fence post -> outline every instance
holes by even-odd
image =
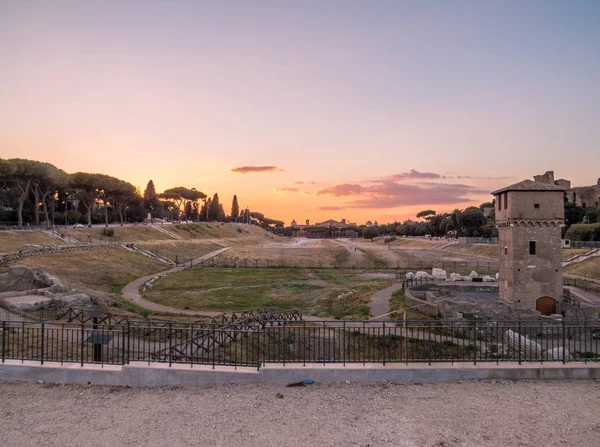
[[[586,325],[586,321],[585,318],[583,323],[584,325],[584,344],[585,348],[584,349],[584,353],[587,353],[587,332]],[[587,363],[587,354],[585,354],[584,357],[584,363]]]
[[[126,326],[122,325],[122,348],[121,365],[124,365],[125,363],[125,327]]]
[[[306,344],[305,346],[306,340],[306,321],[304,321],[303,324],[303,366],[306,366]],[[310,340],[309,342],[309,348],[310,346]]]
[[[429,339],[428,348],[428,363],[430,367],[431,365],[431,323],[432,322],[428,321],[428,341]]]
[[[518,360],[520,366],[521,364],[521,324],[520,319],[518,322],[518,352],[519,350],[518,356]]]
[[[84,365],[84,335],[85,337],[84,329],[85,327],[83,323],[82,322],[81,329],[81,367],[85,366]]]
[[[476,322],[475,320],[473,329],[474,331],[473,343],[474,349],[473,351],[474,355],[474,365],[478,364],[477,363],[477,329]]]
[[[566,364],[566,359],[565,355],[566,351],[566,342],[565,323],[565,319],[562,319],[562,349],[563,347],[562,354],[562,358],[563,364]]]
[[[215,369],[215,347],[216,343],[215,332],[215,326],[213,323],[213,327],[212,334],[213,332],[212,341],[212,368]]]
[[[6,333],[6,321],[3,321],[2,324],[2,363],[6,362],[5,361],[5,357],[6,353],[5,353]]]
[[[130,321],[128,318],[127,323],[127,364],[131,363],[130,362],[130,334],[131,332]]]
[[[172,365],[172,323],[169,323],[169,367],[173,366]]]
[[[43,366],[44,360],[44,343],[45,339],[44,332],[45,331],[44,322],[42,322],[41,325],[41,355],[40,353],[41,359],[41,363]]]
[[[386,345],[387,345],[386,341],[385,324],[385,320],[383,323],[383,340],[384,344],[383,361],[383,366],[387,365],[386,364]],[[391,344],[391,339],[390,342]]]
[[[260,371],[261,364],[260,359],[260,336],[262,328],[260,326],[260,322],[258,328],[258,329],[257,351],[257,371]]]
[[[345,321],[343,321],[343,339],[342,337],[343,343],[343,366],[345,366],[346,360],[347,341],[347,337]]]

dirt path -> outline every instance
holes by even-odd
[[[351,244],[350,240],[344,239],[336,239],[332,241],[340,245],[347,250],[354,259],[358,261],[363,261],[366,257],[362,249],[356,247],[356,244]]]
[[[317,384],[305,387],[286,388],[284,384],[271,383],[169,388],[125,388],[94,386],[39,385],[32,383],[0,382],[0,413],[2,417],[0,446],[32,446],[47,445],[70,446],[104,446],[108,445],[159,446],[169,442],[174,445],[247,446],[302,446],[311,445],[334,446],[500,446],[595,446],[600,436],[600,383],[592,381],[541,381],[533,382],[488,381],[435,384]]]
[[[391,286],[387,288],[380,290],[372,297],[371,302],[370,314],[372,315],[372,318],[388,314],[391,310],[389,304],[389,300],[391,297],[393,292],[402,288],[402,284],[398,283]],[[390,318],[388,316],[384,318]]]
[[[124,299],[151,311],[156,312],[200,316],[214,316],[221,315],[223,312],[198,311],[186,310],[163,305],[145,300],[140,294],[139,289],[148,281],[159,275],[167,275],[183,271],[189,267],[189,263],[184,266],[180,266],[158,273],[139,278],[125,286],[122,291]],[[228,250],[231,247],[225,247],[195,259],[191,261],[191,265],[195,266]]]

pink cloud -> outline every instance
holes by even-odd
[[[345,207],[337,206],[323,206],[316,208],[316,210],[323,211],[337,211],[345,209]]]
[[[431,179],[446,178],[437,173],[425,172],[420,172],[410,168],[410,171],[399,174],[392,175],[386,178],[393,181],[399,180],[412,180]]]
[[[387,179],[371,186],[365,186],[347,183],[333,186],[319,191],[318,195],[328,194],[335,196],[362,196],[357,199],[346,203],[346,207],[357,208],[372,208],[377,209],[419,205],[445,205],[471,201],[472,194],[487,194],[489,191],[462,184],[423,182],[406,185]]]
[[[336,196],[345,196],[360,195],[366,190],[363,186],[356,184],[348,184],[346,183],[323,189],[317,191],[317,195],[323,195],[328,194]]]
[[[281,171],[281,169],[275,166],[244,166],[231,169],[231,172],[243,174],[249,173],[272,172],[277,171]]]

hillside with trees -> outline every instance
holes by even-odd
[[[231,214],[227,215],[217,192],[210,196],[196,188],[177,186],[165,190],[161,193],[157,193],[153,180],[149,180],[143,194],[133,185],[125,180],[99,173],[78,172],[70,174],[48,163],[24,159],[0,159],[0,224],[10,227],[19,228],[30,226],[52,227],[56,225],[92,224],[135,223],[160,219],[191,222],[209,221],[254,223],[268,229],[282,223],[257,212],[250,213],[248,209],[240,210],[237,195],[232,198]]]

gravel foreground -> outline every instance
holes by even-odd
[[[414,384],[317,384],[289,389],[284,384],[266,383],[187,388],[180,387],[138,388],[41,384],[14,382],[0,382],[0,446],[58,445],[62,446],[179,445],[234,446],[308,446],[319,445],[344,446],[349,445],[372,446],[596,446],[600,445],[600,382],[590,381],[558,382],[503,382],[498,381]]]

